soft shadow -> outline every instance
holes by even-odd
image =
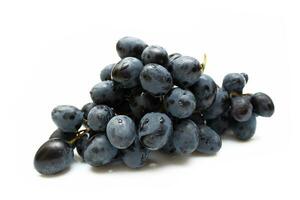
[[[189,156],[185,156],[173,154],[166,154],[159,152],[152,152],[151,156],[150,157],[142,168],[134,169],[129,168],[120,161],[117,161],[113,163],[106,165],[98,167],[91,167],[91,171],[95,173],[121,173],[126,172],[137,173],[146,171],[150,171],[161,169],[164,167],[172,165],[183,165],[187,163],[189,158]]]

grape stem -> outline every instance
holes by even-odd
[[[86,133],[90,131],[90,128],[85,128],[87,129],[83,129],[76,132],[76,136],[71,140],[67,143],[72,144],[73,144],[78,140],[82,138],[85,134]]]
[[[203,59],[203,61],[200,65],[200,69],[202,73],[203,73],[207,64],[207,56],[204,52]]]

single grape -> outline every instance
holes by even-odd
[[[98,105],[100,104],[104,104],[109,106],[113,106],[119,103],[123,100],[123,94],[124,94],[123,90],[120,89],[119,86],[112,81],[108,80],[109,81],[103,81],[97,84],[91,89],[90,94],[92,99],[94,103]]]
[[[270,117],[273,115],[274,111],[274,104],[271,98],[267,95],[263,93],[259,92],[260,93],[255,93],[251,98],[251,104],[252,102],[254,112],[258,115],[264,117]]]
[[[179,118],[186,118],[190,116],[191,116],[196,107],[196,101],[194,95],[188,90],[184,90],[180,88],[173,88],[164,98],[164,107],[168,113],[169,112],[172,116]]]
[[[145,48],[141,56],[142,60],[145,65],[151,63],[153,63],[158,64],[162,66],[167,67],[168,63],[168,54],[166,50],[162,47],[152,45],[154,46],[149,46]]]
[[[204,125],[200,127],[199,140],[199,145],[197,149],[197,151],[202,153],[209,154],[213,154],[217,153],[220,149],[222,145],[222,142],[220,137],[214,130],[209,127],[205,125]]]
[[[141,92],[141,93],[134,95],[129,99],[129,105],[133,115],[139,119],[147,113],[149,112],[158,111],[158,110],[160,107],[160,99],[149,94],[150,93],[145,92]]]
[[[139,83],[139,75],[143,67],[143,63],[138,59],[133,57],[127,57],[123,59],[116,64],[115,65],[112,70],[112,79],[117,82],[120,83],[123,88],[132,88],[138,85]]]
[[[229,73],[224,77],[222,85],[223,88],[230,93],[232,92],[241,93],[242,93],[243,89],[247,82],[243,74],[237,73]]]
[[[111,73],[113,68],[115,64],[110,64],[106,66],[101,70],[100,77],[100,79],[103,81],[109,80],[113,80],[111,78]]]
[[[170,69],[174,82],[174,84],[180,86],[178,87],[186,88],[192,86],[199,78],[201,74],[201,69],[199,61],[192,57],[186,56],[182,56],[175,59],[171,61],[173,62],[170,62]]]
[[[232,117],[237,121],[243,122],[244,121],[248,121],[252,115],[253,106],[252,105],[250,101],[250,96],[244,95],[246,96],[236,96],[231,98],[231,108],[230,112]]]
[[[90,110],[90,111],[87,118],[87,123],[90,128],[94,131],[105,131],[106,129],[106,127],[109,121],[114,115],[112,109],[107,106],[103,105],[98,105],[96,106]]]
[[[175,147],[177,152],[181,154],[189,154],[193,152],[198,148],[199,142],[199,128],[192,120],[186,119],[184,120],[183,120],[179,123],[174,125],[174,130],[173,135],[174,135],[173,139],[173,143]]]
[[[139,139],[142,145],[151,150],[157,150],[163,147],[167,142],[169,138],[173,131],[172,121],[170,119],[166,114],[156,112],[152,112],[145,115],[144,115],[140,122],[138,134],[139,134]]]
[[[256,116],[254,115],[252,115],[250,119],[247,121],[243,122],[239,122],[232,120],[231,124],[230,125],[231,129],[233,132],[236,138],[243,141],[250,140],[248,139],[252,138],[255,133],[256,127]]]
[[[213,103],[210,107],[203,111],[204,120],[205,119],[213,119],[218,117],[227,111],[230,107],[230,97],[227,91],[226,91],[221,88],[217,90],[217,91],[215,99]]]
[[[147,149],[141,145],[138,139],[135,139],[135,141],[131,146],[126,149],[122,150],[122,160],[125,165],[130,168],[140,168],[144,166],[145,162],[148,158],[150,154],[150,150]]]
[[[204,74],[198,78],[198,79],[190,88],[190,89],[193,93],[196,99],[197,106],[197,110],[204,110],[211,106],[215,98],[217,90],[217,86],[213,79],[208,75]]]
[[[53,132],[49,138],[50,139],[60,139],[68,143],[76,137],[76,132],[64,132],[60,129],[59,128],[57,129]],[[75,145],[70,144],[74,149]]]
[[[143,41],[137,38],[133,37],[123,37],[118,41],[116,45],[116,49],[118,54],[121,58],[130,57],[135,57],[139,59],[141,58],[141,55],[143,51],[148,45]]]
[[[61,105],[54,108],[51,113],[52,119],[59,129],[60,128],[62,131],[67,132],[76,132],[81,126],[83,122],[83,112],[82,112],[77,108],[73,106],[65,105]]]
[[[155,96],[158,96],[167,94],[171,89],[173,85],[172,77],[170,73],[163,67],[161,65],[155,64],[146,64],[140,74],[140,81],[143,88],[145,90],[151,94]]]
[[[136,127],[134,122],[132,119],[125,115],[119,115],[112,118],[107,125],[106,131],[108,139],[113,146],[119,149],[125,149],[129,147],[134,141],[137,135],[136,131]]]
[[[102,134],[97,134],[90,138],[83,153],[84,160],[89,164],[96,167],[99,166],[104,165],[109,163],[114,159],[118,152],[118,149],[112,146],[106,136]]]
[[[47,175],[52,175],[60,172],[63,171],[70,166],[73,160],[74,155],[72,147],[66,142],[65,141],[61,139],[55,138],[56,139],[51,139],[44,143],[38,150],[35,155],[34,160],[34,166],[37,171],[42,174]]]
[[[82,107],[81,111],[83,112],[83,116],[86,121],[87,119],[88,114],[92,108],[96,106],[96,104],[92,102],[86,104]]]

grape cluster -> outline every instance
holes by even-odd
[[[41,146],[35,155],[34,162],[35,169],[40,173],[46,175],[55,174],[64,170],[70,166],[73,160],[75,148],[85,163],[95,166],[102,166],[121,159],[125,165],[131,168],[140,168],[144,165],[151,152],[156,151],[169,154],[175,153],[185,155],[190,154],[195,151],[207,154],[214,154],[219,151],[222,145],[221,135],[232,133],[239,140],[249,140],[255,133],[257,116],[271,117],[274,112],[274,105],[270,97],[264,93],[244,94],[243,90],[248,80],[248,75],[244,73],[230,73],[225,76],[220,88],[209,75],[203,74],[205,63],[201,63],[195,58],[177,53],[168,55],[167,51],[162,47],[153,45],[149,46],[140,39],[132,37],[124,37],[117,42],[116,49],[121,60],[114,64],[107,65],[100,73],[101,82],[92,87],[90,94],[92,101],[83,106],[81,110],[73,106],[67,105],[61,105],[54,108],[52,112],[52,119],[58,128],[50,137],[48,141]]]

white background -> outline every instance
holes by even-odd
[[[299,82],[297,73],[299,54],[299,7],[295,1],[264,1],[260,0],[244,1],[233,0],[227,1],[158,1],[154,0],[142,1],[66,1],[62,0],[42,1],[29,1],[0,0],[0,43],[1,119],[2,129],[1,134],[0,199],[147,199],[299,199],[299,130],[294,132],[299,119],[296,113],[299,103],[296,86]],[[257,134],[250,142],[239,142],[225,138],[221,151],[215,156],[194,155],[189,157],[164,157],[158,160],[152,160],[144,169],[130,170],[125,167],[104,167],[96,170],[77,161],[66,174],[49,178],[42,177],[33,169],[33,156],[38,148],[55,129],[49,113],[58,104],[70,104],[79,107],[90,101],[89,92],[92,86],[100,80],[99,75],[101,68],[108,64],[119,61],[115,48],[116,40],[127,35],[139,37],[148,43],[162,45],[169,53],[178,52],[202,59],[203,52],[208,54],[208,62],[206,73],[211,75],[219,85],[224,75],[231,72],[245,72],[249,74],[249,82],[244,91],[251,93],[261,91],[270,95],[275,102],[276,110],[273,118],[258,118]]]

